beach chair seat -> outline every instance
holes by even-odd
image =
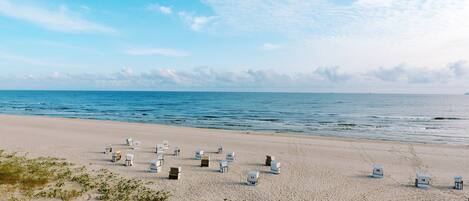
[[[384,176],[384,166],[381,164],[374,164],[373,166],[372,177],[377,178],[383,178]]]
[[[459,190],[463,190],[463,177],[461,176],[455,176],[454,178],[455,186],[454,184],[454,189]]]
[[[247,184],[250,185],[254,186],[258,184],[259,182],[259,172],[257,171],[249,171],[247,177]]]
[[[149,171],[153,173],[157,173],[161,171],[162,169],[162,164],[160,160],[151,160],[150,163],[150,168],[149,168],[150,170]]]
[[[229,152],[228,154],[227,152],[226,159],[228,162],[233,162],[235,159],[235,152]]]
[[[222,173],[228,172],[228,161],[226,160],[220,160],[219,163],[219,171]]]
[[[419,188],[426,188],[430,187],[430,178],[429,176],[422,173],[417,173],[416,176],[415,182],[415,186]]]
[[[275,160],[271,161],[271,173],[276,174],[280,174],[281,167],[281,163]]]
[[[133,139],[131,138],[127,138],[126,141],[126,145],[129,146],[133,146]]]
[[[202,156],[204,155],[204,151],[200,149],[198,149],[195,153],[195,159],[197,160],[201,160]]]
[[[210,161],[210,156],[206,155],[203,155],[201,161],[201,167],[209,167]]]
[[[120,160],[122,156],[120,151],[116,151],[112,153],[111,161],[115,163],[116,162]]]
[[[169,179],[178,180],[180,178],[181,172],[181,167],[171,167],[170,170],[169,175]]]
[[[275,160],[275,157],[274,156],[266,155],[265,166],[271,166],[271,161]]]
[[[133,154],[126,154],[125,165],[126,166],[133,166],[134,156]]]

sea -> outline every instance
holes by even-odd
[[[372,139],[424,143],[453,144],[469,144],[469,95],[421,95],[399,94],[352,94],[330,93],[292,93],[196,92],[135,92],[113,91],[0,91],[0,113],[5,114],[42,116],[134,122],[204,128],[239,130],[245,132],[259,131],[273,133],[344,137],[349,138]]]

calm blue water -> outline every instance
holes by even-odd
[[[202,92],[112,92],[34,91],[0,91],[0,113],[8,114],[39,115],[61,117],[125,121],[177,125],[195,127],[228,129],[248,131],[265,131],[283,133],[293,133],[309,135],[340,136],[346,137],[434,143],[469,144],[469,96],[427,95],[340,94],[278,93],[234,93]]]

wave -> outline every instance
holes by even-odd
[[[433,120],[462,120],[462,118],[454,117],[434,117]]]
[[[280,119],[270,118],[266,118],[264,119],[256,119],[259,121],[276,122],[280,122],[281,120]]]
[[[350,123],[341,123],[337,124],[338,126],[343,127],[356,127],[357,125],[358,124]]]

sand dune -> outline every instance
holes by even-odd
[[[158,125],[70,119],[0,115],[0,148],[36,156],[51,156],[67,158],[71,161],[94,169],[107,168],[127,176],[155,182],[154,188],[172,191],[171,200],[221,200],[225,198],[233,200],[466,200],[469,194],[468,190],[457,191],[452,189],[454,175],[459,175],[469,179],[469,150],[467,146],[438,145],[429,145],[405,143],[286,135],[262,133],[246,133],[233,131],[189,128]],[[154,146],[164,140],[168,140],[171,146],[178,146],[182,149],[180,157],[166,156],[165,169],[162,173],[152,174],[147,172],[149,161],[155,157]],[[110,161],[110,156],[102,153],[106,144],[112,144],[124,153],[135,153],[135,167],[125,167],[120,163],[114,166]],[[224,158],[225,154],[216,154],[217,144],[223,144],[225,151],[236,151],[236,161],[230,165],[229,173],[217,173],[218,165],[217,160]],[[416,170],[424,171],[432,177],[432,187],[426,190],[413,187]],[[282,173],[278,175],[269,174],[269,168],[263,165],[266,154],[274,155],[282,164]],[[212,162],[210,168],[202,168],[199,161],[193,159],[194,151],[199,148],[203,149],[211,156]],[[260,184],[254,187],[245,185],[246,175],[249,170],[260,170]],[[385,179],[374,179],[369,177],[373,163],[384,163]],[[181,166],[183,171],[181,180],[167,180],[170,166]],[[128,136],[143,143],[139,150],[132,150],[122,144]]]

